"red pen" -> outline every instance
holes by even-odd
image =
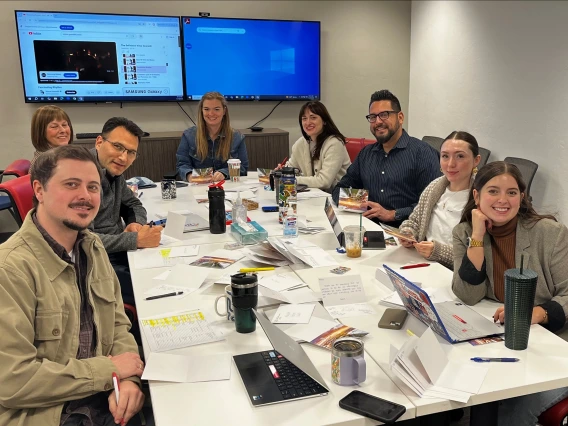
[[[427,267],[431,265],[428,263],[419,263],[415,264],[407,265],[401,267],[400,269],[412,269],[414,268]]]
[[[288,159],[288,157],[284,157],[286,158],[278,165],[282,167],[283,167]]]

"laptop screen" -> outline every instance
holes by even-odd
[[[343,243],[342,238],[342,233],[343,233],[341,225],[340,225],[329,197],[327,197],[324,209],[325,209],[325,213],[331,225],[340,245],[344,244]]]
[[[423,290],[404,277],[397,273],[386,265],[383,266],[406,309],[406,310],[422,322],[431,328],[439,335],[445,337],[448,341],[452,342],[453,340],[449,335],[427,293]]]

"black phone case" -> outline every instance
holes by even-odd
[[[406,412],[406,407],[396,403],[376,397],[360,391],[352,391],[352,392],[339,401],[339,406],[344,409],[369,418],[380,421],[386,424],[392,424]],[[380,404],[383,403],[393,408],[392,415],[388,417],[384,417],[371,412],[365,411],[347,404],[346,404],[345,400],[351,397],[351,395],[367,399]]]

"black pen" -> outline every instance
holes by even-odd
[[[153,227],[154,223],[153,221],[150,221],[149,226],[151,229]]]
[[[144,192],[140,192],[139,196],[138,194],[138,199],[140,199],[142,197],[143,193]]]
[[[173,292],[165,294],[153,296],[151,296],[145,299],[146,300],[153,300],[168,297],[180,295],[184,294],[183,293],[183,291],[179,291],[177,292]]]

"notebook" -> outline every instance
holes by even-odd
[[[385,249],[386,245],[384,239],[384,235],[382,231],[366,231],[363,238],[363,250],[378,250]],[[335,213],[333,206],[328,196],[324,207],[326,215],[331,225],[340,245],[345,247],[343,231]]]
[[[428,293],[387,266],[383,265],[396,291],[399,295],[407,311],[429,327],[435,332],[451,343],[455,343],[504,333],[504,328],[479,314],[468,306],[459,301],[448,301],[433,304]]]

